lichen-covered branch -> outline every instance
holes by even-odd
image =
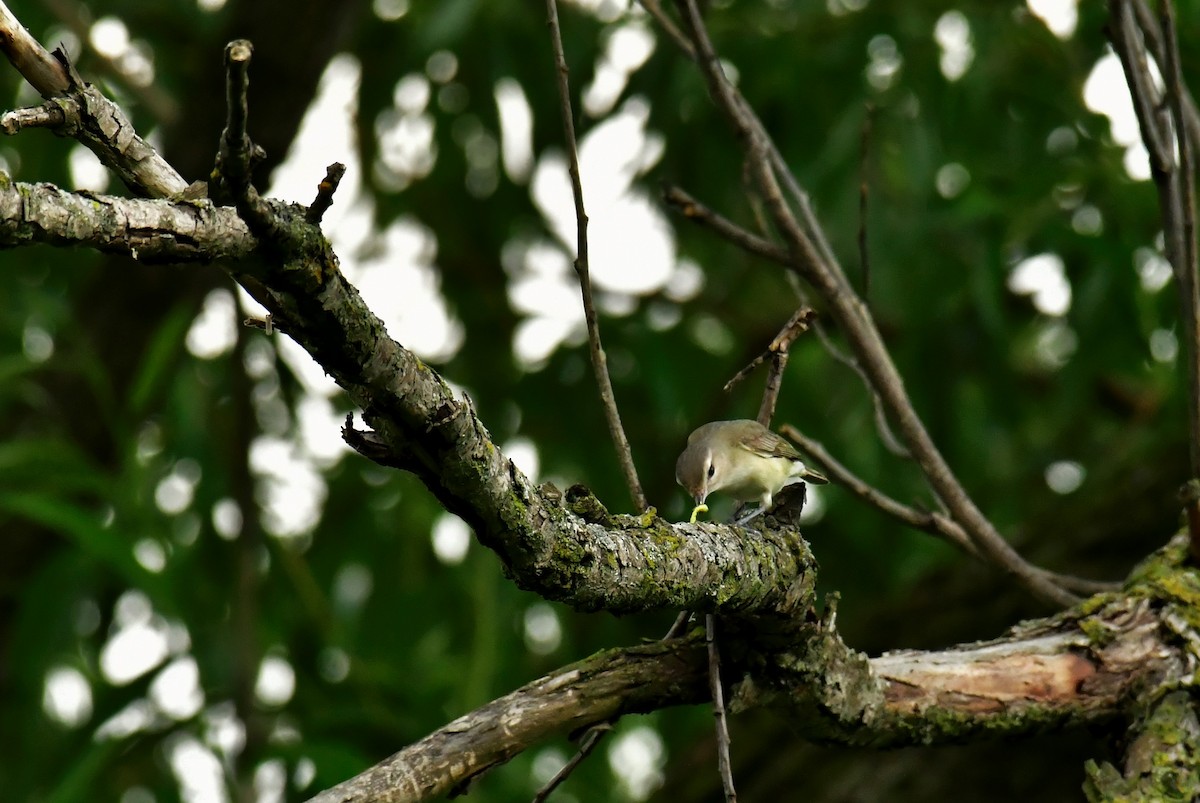
[[[741,708],[764,706],[785,710],[790,722],[809,738],[864,747],[889,747],[963,742],[976,737],[1034,733],[1095,723],[1120,716],[1141,694],[1183,678],[1186,663],[1161,615],[1146,599],[1115,596],[1086,608],[1014,628],[1006,638],[937,652],[913,651],[891,653],[870,659],[845,647],[835,632],[823,632],[750,674],[734,702]]]
[[[1105,596],[1065,614],[1021,625],[1001,639],[938,651],[905,651],[869,658],[846,647],[830,621],[808,624],[786,648],[765,651],[751,633],[725,635],[729,674],[742,679],[732,686],[735,711],[764,706],[785,716],[800,737],[858,746],[889,747],[956,743],[979,737],[1011,737],[1100,723],[1116,718],[1155,689],[1182,680],[1188,661],[1165,619],[1170,615],[1136,592],[1130,596]],[[440,796],[552,735],[580,730],[616,716],[705,700],[706,658],[700,633],[687,638],[603,652],[553,673],[460,718],[351,779],[314,797],[313,803],[417,802]],[[1196,755],[1174,748],[1181,757]]]
[[[232,208],[217,207],[209,200],[187,201],[143,200],[65,191],[53,185],[12,182],[6,175],[0,174],[0,246],[8,248],[38,243],[64,247],[76,246],[129,255],[143,261],[155,263],[209,263],[225,260],[245,260],[253,255],[257,243],[248,228]]]
[[[1200,799],[1200,722],[1192,696],[1187,691],[1176,691],[1168,694],[1151,706],[1148,714],[1130,729],[1125,765],[1123,773],[1110,763],[1087,762],[1084,790],[1090,803],[1118,803],[1122,801],[1192,801]]]
[[[21,184],[0,180],[0,246],[13,247],[35,242],[136,254],[142,260],[203,263],[220,261],[272,312],[272,323],[308,349],[360,407],[375,430],[373,458],[392,461],[419,475],[444,504],[472,524],[481,541],[497,552],[517,584],[584,610],[636,611],[672,607],[725,612],[791,611],[806,604],[812,585],[813,558],[802,540],[789,533],[759,533],[710,524],[671,524],[653,515],[610,516],[597,499],[577,488],[564,495],[551,487],[535,488],[498,448],[465,399],[458,398],[438,374],[388,336],[384,327],[338,270],[336,257],[317,227],[306,222],[304,208],[269,202],[287,236],[264,257],[255,250],[256,241],[232,209],[215,207],[210,201],[154,201],[68,193],[48,185]],[[806,589],[795,600],[794,588]]]
[[[465,787],[470,780],[553,735],[573,731],[629,713],[642,713],[674,705],[703,702],[706,695],[706,671],[703,644],[697,638],[603,652],[547,675],[456,720],[364,772],[313,797],[310,803],[406,803],[431,799]]]

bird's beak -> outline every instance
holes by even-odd
[[[693,494],[694,503],[698,506],[703,504],[706,502],[707,494],[708,493],[701,493]]]

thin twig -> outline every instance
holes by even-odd
[[[883,513],[916,530],[931,534],[957,547],[972,557],[981,560],[985,559],[960,525],[944,513],[923,510],[901,503],[860,478],[832,455],[822,443],[806,435],[790,424],[783,424],[779,431],[796,444],[804,455],[826,474],[833,483],[848,490],[860,499]],[[1119,583],[1092,580],[1035,569],[1051,581],[1071,591],[1082,594],[1091,594],[1114,591],[1121,587]]]
[[[178,121],[180,109],[175,99],[158,84],[137,82],[118,61],[95,48],[91,43],[91,24],[90,15],[83,5],[72,0],[42,0],[43,4],[76,36],[87,55],[87,64],[89,71],[99,72],[119,81],[124,91],[134,97],[159,124],[170,124]]]
[[[104,96],[97,88],[82,81],[71,65],[67,54],[61,50],[50,53],[35,40],[4,3],[0,0],[0,50],[31,86],[47,100],[53,100],[62,110],[65,120],[56,132],[76,139],[94,152],[102,164],[116,172],[123,182],[138,195],[160,198],[169,197],[187,190],[188,184],[179,174],[152,146],[139,136],[121,108]]]
[[[1142,44],[1142,37],[1137,27],[1129,0],[1109,0],[1110,20],[1106,30],[1115,51],[1121,61],[1130,90],[1143,141],[1147,149],[1152,172],[1161,175],[1169,173],[1173,164],[1173,151],[1169,129],[1169,111],[1160,102]]]
[[[65,93],[71,85],[66,69],[36,40],[12,13],[4,2],[0,0],[0,46],[5,56],[25,79],[46,99]]]
[[[558,19],[556,0],[547,0],[547,14],[554,56],[563,127],[577,220],[577,254],[574,264],[580,283],[588,335],[591,360],[607,422],[632,499],[638,511],[646,509],[647,503],[633,462],[631,450],[623,428],[607,368],[606,357],[600,338],[598,321],[593,300],[588,259],[587,228],[588,221],[584,204],[567,68]],[[564,781],[595,748],[612,726],[610,722],[594,726],[587,731],[576,754],[533,798],[534,803],[541,803]],[[674,624],[666,636],[670,638],[675,629]]]
[[[1184,111],[1186,91],[1181,69],[1173,5],[1172,0],[1162,0],[1162,26],[1166,59],[1163,67],[1167,98],[1172,113],[1178,157],[1178,168],[1172,181],[1179,220],[1164,220],[1164,225],[1173,225],[1179,229],[1174,238],[1181,244],[1178,255],[1180,261],[1175,267],[1179,281],[1186,355],[1187,359],[1189,447],[1191,477],[1200,479],[1200,275],[1198,271],[1195,217],[1196,213],[1196,197],[1193,147],[1187,134]]]
[[[235,553],[230,579],[232,640],[231,651],[233,698],[236,713],[245,728],[243,748],[233,757],[232,778],[239,800],[253,800],[253,769],[261,757],[270,736],[267,718],[257,703],[255,687],[264,652],[262,640],[262,614],[263,580],[260,574],[261,559],[268,546],[261,522],[263,514],[250,465],[251,446],[256,434],[256,422],[253,401],[253,382],[247,372],[244,360],[251,333],[238,327],[235,338],[229,380],[233,384],[229,458],[225,467],[235,501],[241,514],[242,526],[234,545]],[[236,303],[242,317],[249,313],[240,297]]]
[[[713,702],[713,712],[715,721],[718,752],[718,764],[726,803],[736,803],[736,793],[733,781],[730,756],[730,742],[723,699],[723,692],[720,674],[720,660],[715,635],[715,615],[710,613],[705,617],[706,639],[708,654],[710,688]]]
[[[810,197],[800,185],[780,152],[752,108],[745,100],[735,93],[735,99],[740,105],[740,114],[751,124],[765,148],[771,163],[800,212],[801,222],[807,234],[813,241],[822,258],[832,265],[837,265],[837,260],[827,239],[816,218]],[[661,8],[656,0],[639,0],[640,4],[651,14],[680,50],[681,54],[690,61],[697,62],[696,50],[693,45]]]
[[[782,375],[786,367],[790,347],[799,336],[808,330],[817,313],[808,306],[801,306],[788,320],[764,351],[757,356],[725,384],[724,391],[728,392],[766,360],[770,359],[771,365],[757,419],[763,426],[768,426],[774,414],[781,383]]]
[[[971,556],[980,557],[978,550],[958,523],[939,513],[922,511],[899,502],[861,479],[840,462],[818,441],[806,435],[790,424],[783,424],[779,431],[796,444],[802,453],[824,472],[833,483],[848,490],[860,499],[884,513],[913,528],[936,536],[958,547]]]
[[[346,171],[346,165],[336,162],[328,166],[326,177],[319,183],[317,195],[306,211],[306,222],[315,225],[321,222],[325,213],[333,203],[333,197]]]
[[[577,219],[577,254],[574,265],[579,278],[587,328],[591,360],[607,423],[628,488],[635,506],[639,511],[647,509],[647,502],[634,465],[631,450],[622,425],[607,367],[606,356],[601,343],[598,320],[592,295],[588,258],[587,231],[588,218],[585,211],[566,60],[559,26],[556,0],[546,0],[548,22],[554,54],[564,135]]]
[[[690,59],[694,59],[695,55],[691,44],[683,33],[662,8],[658,0],[639,0],[639,4],[655,19],[662,29],[683,53]]]
[[[867,231],[869,186],[868,171],[869,144],[874,110],[873,104],[867,103],[865,107],[865,116],[861,133],[860,152],[859,222],[858,245],[862,283],[862,297],[866,303],[870,297],[870,281],[871,277]]]
[[[604,736],[613,729],[613,722],[603,722],[588,728],[581,739],[579,749],[575,756],[562,767],[532,798],[532,803],[544,803],[556,788],[568,778],[583,760],[597,747]]]
[[[667,184],[662,189],[663,200],[690,220],[708,229],[749,253],[776,263],[788,268],[792,267],[791,257],[784,248],[740,226],[719,214],[681,188]],[[892,430],[879,394],[874,388],[870,378],[857,360],[840,349],[831,339],[821,321],[813,321],[813,328],[826,351],[837,361],[853,370],[863,383],[872,399],[876,428],[882,442],[890,452],[904,459],[911,459],[911,453],[899,440]],[[802,288],[795,286],[802,304],[808,303]],[[795,273],[788,273],[789,277],[795,279]]]
[[[662,187],[662,197],[665,202],[679,211],[684,217],[709,229],[718,235],[749,253],[763,258],[785,267],[791,267],[790,257],[786,249],[742,227],[719,214],[677,186],[667,184]]]
[[[1172,4],[1164,1],[1162,21],[1157,21],[1129,0],[1109,0],[1110,18],[1107,31],[1124,69],[1158,194],[1163,227],[1164,251],[1173,268],[1179,289],[1188,390],[1189,463],[1192,477],[1200,477],[1200,279],[1197,275],[1197,254],[1195,224],[1194,150],[1187,129],[1186,101],[1187,91],[1182,79]],[[1155,48],[1165,85],[1165,96],[1158,91],[1150,73],[1145,45],[1148,41]]]
[[[858,360],[842,351],[832,340],[824,326],[818,321],[814,327],[818,339],[827,351],[834,359],[850,369],[858,376],[871,397],[875,427],[881,442],[891,454],[906,460],[912,460],[912,454],[894,433],[889,422],[882,398],[875,389],[871,379]]]
[[[751,374],[762,362],[776,354],[787,351],[798,336],[808,330],[816,315],[815,311],[807,306],[802,306],[793,314],[768,345],[767,348],[736,374],[725,384],[723,389],[726,393]]]
[[[880,395],[900,433],[937,494],[983,554],[1039,597],[1062,607],[1073,603],[1079,598],[1048,580],[1047,575],[1029,564],[1008,544],[967,494],[927,432],[904,389],[902,381],[871,316],[835,263],[823,260],[814,243],[815,239],[799,224],[784,199],[774,171],[767,138],[743,110],[746,104],[723,72],[694,0],[676,0],[713,99],[732,125],[748,154],[761,194],[791,254],[791,268],[810,282],[826,303]]]
[[[1165,65],[1168,60],[1162,32],[1158,21],[1145,0],[1133,0],[1133,9],[1145,40],[1159,65]],[[1181,98],[1183,109],[1183,121],[1194,151],[1200,150],[1200,112],[1191,94],[1184,85]]]

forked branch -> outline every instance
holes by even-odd
[[[694,0],[675,0],[696,54],[696,60],[708,85],[713,100],[731,124],[743,146],[760,195],[789,252],[789,268],[808,281],[826,304],[896,425],[901,439],[925,474],[932,488],[981,553],[991,562],[1013,575],[1020,583],[1041,598],[1058,605],[1068,605],[1077,598],[1019,556],[972,501],[933,442],[911,402],[872,317],[834,260],[826,258],[815,220],[798,221],[784,197],[779,184],[773,146],[746,103],[724,74]]]

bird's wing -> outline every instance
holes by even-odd
[[[802,456],[789,441],[772,431],[765,428],[749,434],[742,438],[739,445],[753,453],[765,457],[771,457],[784,458],[792,460],[802,460]]]

